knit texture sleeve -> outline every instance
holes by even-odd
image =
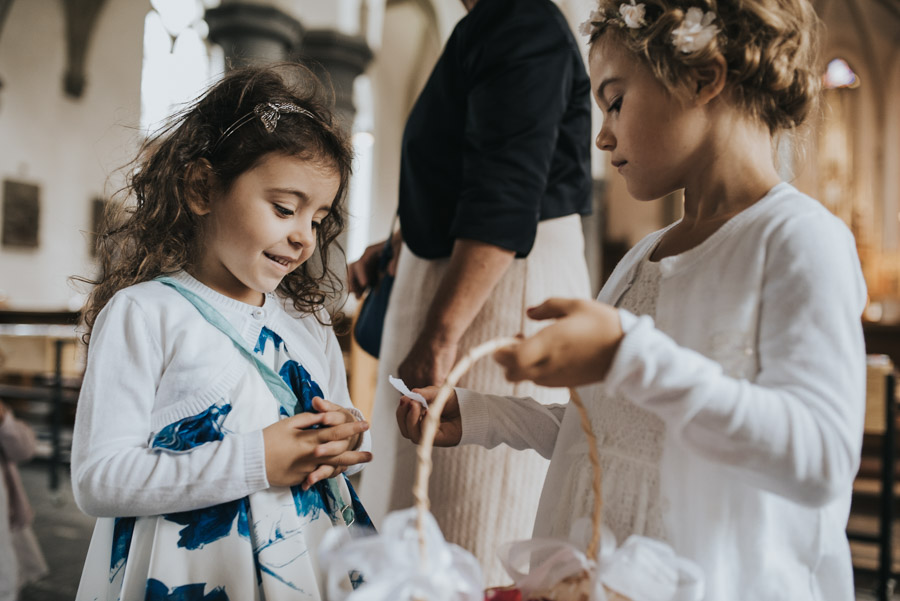
[[[233,433],[218,441],[208,442],[183,453],[155,452],[149,445],[156,390],[166,365],[159,329],[149,326],[147,315],[134,297],[118,293],[100,313],[93,329],[88,359],[77,411],[72,450],[72,485],[77,504],[85,513],[95,516],[141,516],[192,510],[237,499],[267,487],[262,431]]]
[[[554,404],[544,405],[531,398],[522,398],[483,394],[460,388],[456,389],[462,421],[462,438],[459,444],[475,444],[488,448],[493,448],[503,443],[518,450],[533,449],[548,460],[552,456],[563,415],[568,405]]]
[[[652,319],[620,311],[625,334],[604,385],[663,417],[685,444],[712,461],[728,464],[741,471],[746,481],[802,504],[820,506],[847,492],[859,464],[865,396],[865,350],[860,317],[865,301],[865,289],[852,236],[834,217],[821,214],[787,221],[767,242],[765,271],[759,310],[759,371],[752,380],[728,377],[718,362],[677,344],[654,326]]]

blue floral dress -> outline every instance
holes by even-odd
[[[362,533],[373,526],[348,480],[343,475],[318,483],[305,492],[298,486],[287,488],[272,487],[235,500],[201,509],[149,517],[99,518],[79,592],[79,598],[106,600],[186,601],[319,600],[324,598],[324,570],[319,568],[316,550],[323,534],[336,525],[342,526],[352,514],[351,531]],[[196,415],[173,422],[154,434],[149,445],[154,452],[189,453],[196,447],[236,433],[262,429],[289,414],[273,397],[259,394],[259,376],[250,369],[233,394]],[[298,398],[294,413],[313,411],[312,398],[323,392],[304,367],[294,360],[280,335],[264,327],[253,351],[284,380]],[[354,588],[362,581],[358,573],[347,574]],[[90,562],[102,562],[108,557],[108,566],[89,566]],[[107,544],[108,549],[94,549],[95,545]]]

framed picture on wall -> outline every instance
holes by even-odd
[[[39,194],[40,190],[38,185],[10,180],[4,180],[3,184],[2,231],[2,245],[11,247],[32,248],[37,248],[39,244],[38,238],[40,210],[39,203]]]

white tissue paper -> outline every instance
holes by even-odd
[[[419,402],[427,409],[428,405],[426,399],[421,394],[413,392],[406,386],[402,379],[393,377],[392,375],[389,375],[389,381],[391,385],[403,395]]]
[[[669,546],[657,540],[635,535],[630,536],[621,547],[617,548],[614,535],[604,526],[602,531],[598,561],[589,560],[581,549],[587,546],[555,539],[533,539],[508,543],[500,549],[501,561],[517,587],[526,597],[534,592],[548,591],[567,577],[586,571],[591,575],[590,589],[590,601],[607,601],[607,596],[603,586],[633,601],[700,601],[704,593],[704,578],[701,570],[694,562],[678,557]],[[580,520],[571,528],[574,533],[590,531],[590,525]]]
[[[379,533],[359,538],[351,538],[346,529],[332,529],[327,532],[320,546],[321,565],[327,570],[328,601],[412,601],[422,599],[430,601],[484,601],[482,570],[474,556],[459,546],[446,542],[433,516],[428,512],[425,522],[426,558],[422,559],[416,525],[416,508],[389,513]],[[363,584],[354,590],[348,588],[346,575],[356,571],[362,576]]]

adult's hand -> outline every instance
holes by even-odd
[[[348,265],[348,286],[350,291],[358,299],[368,287],[376,284],[379,278],[378,267],[384,247],[386,241],[381,241],[367,247],[360,259]],[[397,266],[403,241],[401,231],[399,229],[391,235],[391,244],[392,256],[386,267],[387,273],[392,276],[396,275]]]
[[[426,336],[424,332],[419,337],[406,357],[401,363],[398,369],[398,375],[408,387],[422,387],[442,384],[455,363],[458,351],[457,343],[442,342]]]
[[[518,344],[498,349],[494,354],[495,360],[503,367],[507,379],[514,382],[528,379],[543,386],[579,386],[604,380],[624,334],[618,312],[614,307],[596,301],[553,298],[536,307],[528,308],[527,316],[536,320],[556,319],[556,322]]]
[[[363,254],[359,259],[348,266],[348,284],[349,290],[357,299],[363,294],[367,287],[376,283],[378,278],[378,265],[384,243],[383,241],[371,245],[367,247]]]

